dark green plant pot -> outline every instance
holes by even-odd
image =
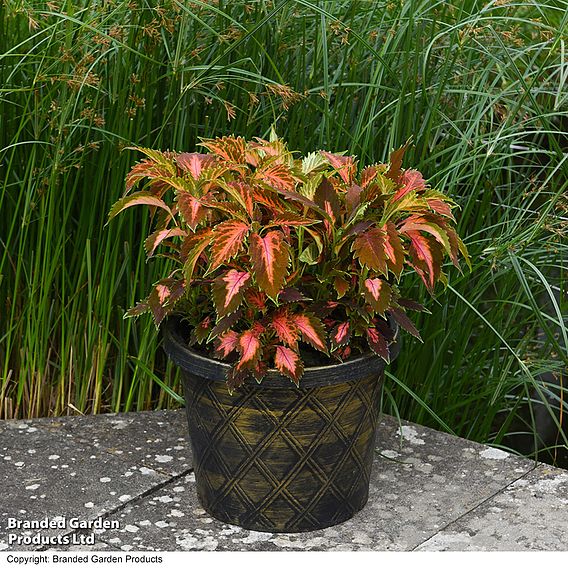
[[[260,386],[252,380],[230,396],[224,381],[228,365],[202,356],[186,346],[179,322],[171,320],[164,325],[164,347],[168,355],[182,370],[190,441],[192,447],[198,497],[204,509],[216,519],[252,530],[274,532],[301,532],[320,529],[346,521],[363,508],[367,501],[385,362],[373,355],[366,355],[338,365],[307,368],[298,388],[275,371],[271,371]]]

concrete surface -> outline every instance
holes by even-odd
[[[369,502],[365,509],[347,523],[312,533],[276,535],[245,530],[211,519],[197,502],[183,410],[97,416],[0,422],[0,550],[123,550],[127,551],[228,550],[568,550],[568,472],[526,460],[498,450],[409,423],[399,426],[392,417],[384,417],[380,425]],[[67,525],[53,528],[8,528],[16,521],[40,521],[45,518]],[[108,528],[70,528],[70,519],[89,521],[105,519]],[[36,544],[8,542],[13,534],[36,538]],[[40,537],[58,538],[56,545],[51,542]]]

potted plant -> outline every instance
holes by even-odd
[[[161,247],[177,266],[154,286],[148,297],[126,313],[130,317],[150,311],[158,327],[164,320],[164,346],[169,356],[182,370],[198,495],[203,507],[216,518],[251,529],[279,532],[311,531],[345,521],[366,505],[384,368],[398,353],[398,326],[420,338],[406,311],[424,309],[418,302],[400,297],[398,283],[405,274],[416,272],[431,293],[437,281],[445,281],[442,264],[447,255],[457,267],[460,253],[467,261],[467,252],[454,227],[453,203],[446,195],[428,187],[419,171],[401,168],[406,145],[392,153],[388,164],[369,165],[359,173],[355,158],[321,151],[297,158],[281,139],[247,141],[231,136],[202,142],[208,153],[173,153],[140,148],[146,157],[127,175],[127,194],[112,207],[110,218],[132,205],[148,205],[155,219],[155,229],[143,243],[149,258]]]

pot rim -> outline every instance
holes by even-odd
[[[163,348],[170,359],[185,372],[210,380],[225,382],[227,373],[232,365],[203,355],[186,345],[179,330],[181,320],[180,316],[171,316],[162,323],[163,337]],[[371,374],[382,375],[387,363],[373,352],[369,351],[357,357],[341,363],[305,367],[304,373],[300,380],[299,388],[306,388],[356,380],[367,377]],[[289,378],[284,376],[275,369],[269,369],[261,384],[251,380],[246,383],[263,389],[270,388],[298,388]],[[389,345],[391,349],[391,362],[395,360],[400,350],[399,327],[392,317],[388,316],[388,324],[394,331],[394,339]],[[269,378],[270,384],[265,381]]]

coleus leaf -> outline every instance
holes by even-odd
[[[330,333],[331,350],[335,350],[348,344],[351,337],[350,322],[344,322],[336,325]]]
[[[387,268],[385,246],[386,236],[385,231],[379,228],[373,228],[356,237],[352,243],[351,250],[354,254],[354,258],[359,259],[360,264],[369,268],[387,275]]]
[[[176,156],[176,162],[181,169],[190,173],[194,180],[198,180],[204,167],[212,167],[215,163],[215,158],[210,155],[198,153],[181,153]]]
[[[191,339],[189,344],[190,346],[196,343],[202,343],[209,335],[212,323],[212,318],[209,316],[207,316],[196,326],[193,329],[191,333]]]
[[[232,269],[215,279],[212,285],[212,295],[216,310],[219,316],[222,317],[236,310],[242,302],[244,292],[250,283],[251,276],[250,273]]]
[[[304,370],[302,361],[297,352],[285,346],[277,345],[275,350],[274,363],[276,369],[282,374],[289,377],[297,386]]]
[[[233,330],[229,330],[219,336],[216,342],[215,353],[219,357],[224,359],[228,357],[231,353],[237,349],[239,338],[238,334]]]
[[[400,177],[398,182],[403,185],[395,194],[392,198],[393,201],[398,200],[408,193],[412,191],[420,192],[426,190],[426,183],[422,175],[419,171],[410,169],[403,172]]]
[[[291,318],[287,309],[280,309],[272,315],[271,325],[280,341],[288,346],[295,347],[299,338],[299,329]]]
[[[308,313],[302,314],[294,314],[292,317],[293,321],[302,334],[302,339],[316,349],[325,353],[329,353],[326,344],[326,336],[325,329],[320,319],[315,315]]]
[[[398,308],[392,308],[388,310],[388,312],[402,328],[415,337],[421,341],[422,341],[420,334],[416,328],[414,324],[402,309]]]
[[[240,308],[235,311],[221,318],[216,324],[210,332],[208,342],[214,339],[228,330],[242,317],[242,308]]]
[[[424,306],[416,301],[404,298],[397,299],[397,303],[404,308],[419,312],[428,312]]]
[[[370,348],[373,352],[384,360],[388,363],[390,362],[390,355],[389,348],[387,342],[381,333],[376,329],[371,327],[366,329],[367,342]]]
[[[352,156],[344,156],[324,151],[320,151],[320,152],[338,172],[340,176],[346,184],[352,184],[353,182],[356,170],[356,162]]]
[[[430,209],[435,212],[452,220],[452,221],[456,221],[452,213],[451,206],[450,204],[440,199],[434,199],[426,198],[427,203]]]
[[[279,163],[271,163],[270,165],[260,168],[255,171],[255,178],[263,181],[273,187],[283,190],[293,190],[295,183],[295,177],[290,173],[290,168],[283,164]]]
[[[389,168],[384,176],[396,183],[398,182],[401,175],[401,169],[402,165],[403,157],[407,149],[410,144],[410,139],[405,144],[392,152],[391,152],[389,160]]]
[[[338,299],[342,298],[346,293],[349,290],[350,286],[349,282],[340,276],[336,276],[334,279],[333,284],[337,294]]]
[[[271,298],[276,299],[284,284],[288,271],[288,266],[290,259],[290,254],[288,245],[285,240],[284,235],[281,231],[276,230],[268,232],[263,238],[257,233],[252,233],[250,239],[249,252],[252,262],[255,279],[260,288]]]
[[[199,224],[207,215],[207,209],[203,207],[199,200],[194,197],[191,193],[185,191],[183,192],[179,192],[177,196],[177,207],[183,219],[191,229],[193,232]]]
[[[246,164],[246,142],[243,137],[226,136],[212,140],[208,140],[199,144],[209,149],[214,154],[218,156],[230,164]]]
[[[304,301],[309,301],[310,299],[297,289],[292,287],[289,287],[282,290],[278,297],[279,302],[284,303],[290,303]]]
[[[427,218],[423,216],[416,215],[412,215],[404,221],[399,230],[403,233],[407,233],[410,231],[423,231],[432,235],[446,250],[453,260],[457,263],[457,258],[454,254],[453,256],[447,231],[445,226],[443,227]]]
[[[211,229],[207,228],[200,232],[186,238],[182,244],[180,255],[180,259],[183,263],[184,277],[187,283],[191,282],[196,265],[200,257],[207,247],[209,246],[213,233]]]
[[[261,354],[262,346],[260,338],[263,328],[258,324],[249,330],[243,332],[239,337],[237,347],[241,356],[237,364],[237,368],[242,368],[246,366],[250,368],[259,358]]]
[[[268,226],[309,226],[322,222],[317,219],[309,219],[303,216],[290,212],[285,212],[276,215],[272,221]]]
[[[433,291],[435,282],[440,272],[441,256],[438,249],[434,247],[432,242],[426,237],[415,231],[408,231],[407,234],[411,241],[410,252],[414,262],[418,266],[422,265],[426,267],[428,278],[424,280],[429,291]]]
[[[169,229],[164,229],[156,231],[153,233],[145,240],[144,245],[146,252],[149,257],[152,256],[158,246],[165,240],[172,237],[176,237],[187,236],[187,232],[181,228],[176,227]]]
[[[403,246],[398,232],[394,224],[389,221],[386,225],[385,251],[387,255],[387,266],[399,279],[403,269],[405,255]]]
[[[245,293],[245,298],[248,304],[258,310],[265,310],[267,306],[266,304],[267,298],[266,294],[264,292],[254,289],[248,289]]]
[[[250,229],[249,225],[241,221],[236,221],[231,220],[220,223],[214,228],[214,235],[212,240],[211,253],[212,264],[208,272],[211,272],[237,255],[243,247],[244,241]]]
[[[365,299],[375,311],[382,315],[384,315],[386,309],[390,306],[392,294],[391,286],[384,280],[380,278],[369,278],[364,281],[364,295]]]
[[[164,201],[158,197],[147,191],[138,191],[138,192],[120,199],[114,204],[109,213],[109,220],[110,220],[127,208],[137,205],[146,205],[160,208],[164,210],[173,218],[172,211]]]
[[[328,179],[324,176],[315,192],[314,201],[321,209],[325,211],[333,224],[339,219],[341,212],[341,205],[335,189]]]

